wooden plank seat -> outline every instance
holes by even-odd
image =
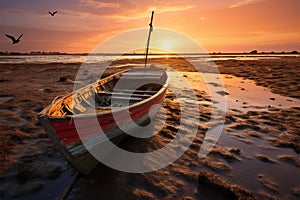
[[[95,106],[94,103],[90,102],[90,100],[89,100],[93,95],[94,93],[90,91],[83,93],[77,93],[73,98],[74,107],[81,107],[79,106],[85,107],[89,106],[93,107]],[[81,112],[84,109],[80,109]]]
[[[76,104],[71,112],[74,113],[74,109],[75,109],[81,113],[85,112],[87,109],[87,108],[80,104]]]
[[[122,100],[120,101],[124,100],[129,101],[127,100],[134,101],[139,101],[143,100],[143,98],[137,97],[122,96],[112,96],[112,99],[115,100]]]
[[[161,76],[135,76],[126,75],[116,78],[117,80],[121,80],[119,79],[124,80],[160,80],[161,78]]]
[[[115,89],[112,91],[117,92],[129,93],[136,94],[153,94],[157,93],[157,91],[147,90],[138,90],[122,89]]]
[[[102,91],[97,94],[99,95],[112,95],[113,97],[118,96],[123,97],[121,96],[128,97],[132,97],[143,98],[147,98],[151,96],[150,94],[134,94],[119,92],[114,92]]]
[[[131,79],[137,80],[141,79],[152,80],[160,80],[163,75],[163,73],[159,71],[147,71],[143,72],[137,71],[133,71],[131,72],[127,72],[122,75],[123,76],[116,77],[117,80],[121,79],[124,80],[133,80]]]
[[[152,72],[148,71],[143,72],[139,71],[133,71],[131,72],[127,72],[123,73],[123,76],[131,75],[132,76],[162,76],[163,74],[163,72],[159,71],[150,71]]]

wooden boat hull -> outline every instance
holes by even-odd
[[[141,124],[145,123],[155,112],[151,111],[153,105],[161,105],[164,99],[166,93],[168,82],[166,77],[164,83],[162,86],[157,92],[148,98],[123,108],[118,109],[114,112],[103,112],[91,114],[84,114],[69,116],[53,117],[48,114],[53,105],[50,105],[43,110],[39,115],[39,119],[45,130],[56,146],[66,159],[79,171],[84,174],[89,174],[94,169],[98,162],[97,159],[92,156],[87,149],[97,146],[105,149],[105,146],[108,139],[115,143],[122,141],[127,136],[122,130],[131,127],[132,123]],[[115,120],[117,115],[118,123]],[[80,130],[80,135],[77,131]],[[100,124],[101,129],[98,128]],[[95,118],[96,120],[96,126],[95,123]],[[83,140],[85,141],[83,145]]]

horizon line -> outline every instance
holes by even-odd
[[[143,53],[114,53],[110,52],[104,53],[95,53],[79,52],[73,53],[69,52],[49,51],[40,51],[20,52],[16,52],[12,51],[10,52],[6,51],[4,52],[0,51],[0,55],[146,55]],[[185,55],[205,55],[230,54],[300,54],[300,51],[295,50],[291,51],[262,51],[260,52],[256,50],[252,50],[254,51],[246,52],[219,52],[221,51],[215,52],[200,53],[190,52],[180,53],[180,54]],[[167,53],[150,53],[147,55],[179,55],[179,54],[175,53],[165,52]]]

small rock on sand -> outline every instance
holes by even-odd
[[[229,95],[229,93],[225,91],[218,91],[215,93],[217,93],[223,96],[228,95]]]
[[[69,78],[70,80],[70,76],[64,76],[59,78],[59,82],[64,82],[68,80]]]
[[[52,91],[52,89],[48,88],[46,88],[42,90],[46,93],[51,93]]]
[[[239,148],[228,148],[228,151],[232,152],[232,153],[240,155],[241,151]]]

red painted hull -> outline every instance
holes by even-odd
[[[83,135],[79,136],[74,122],[73,120],[60,120],[62,119],[56,120],[55,119],[50,122],[55,131],[57,136],[62,144],[66,146],[71,144],[75,142],[81,142],[81,138],[84,140]],[[163,92],[155,98],[143,104],[133,107],[129,109],[130,113],[130,116],[133,121],[137,121],[139,119],[143,118],[148,115],[150,108],[155,104],[161,104],[164,98],[166,92]],[[109,114],[96,116],[103,133],[101,134],[113,131],[119,128],[115,121],[112,113]],[[86,130],[84,136],[88,138],[94,136],[99,133],[99,128],[92,126],[95,124],[87,116],[86,118],[76,119],[81,121],[77,124],[84,124],[85,127],[80,127],[80,131]],[[122,118],[122,115],[124,115],[123,121],[128,121],[128,115],[126,110],[118,113],[118,119]]]
[[[96,110],[92,113],[85,113],[78,115],[74,113],[71,115],[64,115],[57,112],[50,112],[55,108],[63,103],[64,99],[72,97],[73,96],[68,95],[47,107],[40,113],[38,117],[44,128],[58,149],[69,162],[83,174],[89,174],[98,162],[89,152],[83,144],[83,140],[97,138],[97,145],[100,145],[109,139],[114,141],[122,139],[124,134],[121,130],[124,127],[119,127],[120,124],[125,127],[132,121],[138,124],[140,124],[147,120],[151,115],[156,114],[151,111],[153,105],[162,104],[165,96],[168,84],[168,78],[165,72],[164,72],[162,77],[163,81],[161,84],[161,88],[150,95],[145,95],[148,97],[128,106],[120,107],[116,110],[111,109],[106,111]],[[94,86],[90,85],[72,93],[75,94],[80,93],[80,91],[85,91]],[[121,72],[104,79],[103,82],[110,80],[121,73]],[[131,74],[140,73],[138,72],[134,72],[128,75],[130,79]],[[152,72],[151,76],[152,78],[156,71]],[[80,134],[79,136],[78,130],[80,130]],[[135,95],[138,96],[144,96],[142,95]],[[117,119],[118,123],[114,120]]]

